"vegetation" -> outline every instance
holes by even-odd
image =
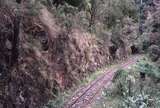
[[[159,80],[160,76],[160,68],[158,68],[155,64],[150,62],[145,59],[140,61],[139,60],[137,67],[136,67],[138,72],[140,72],[144,73],[150,77],[153,77],[153,79],[158,78]]]
[[[128,70],[118,70],[113,80],[113,85],[109,88],[105,89],[103,92],[103,98],[94,105],[93,104],[93,108],[105,108],[109,107],[114,108],[158,108],[160,104],[160,94],[159,89],[160,91],[159,84],[160,82],[154,79],[159,77],[155,76],[159,73],[159,68],[154,65],[147,59],[145,58],[141,60],[137,62],[137,63],[135,66]],[[148,75],[145,80],[142,80],[139,75],[139,72],[143,72],[142,71]]]
[[[114,63],[125,60],[131,55],[145,53],[152,60],[144,59],[139,61],[133,70],[119,70],[116,75],[113,81],[113,88],[109,92],[114,96],[110,96],[112,101],[116,98],[115,108],[122,107],[134,108],[157,107],[159,104],[159,88],[158,86],[160,78],[160,24],[159,20],[160,16],[159,3],[157,0],[147,0],[143,1],[137,0],[0,0],[0,108],[40,108],[41,106],[45,106],[45,108],[60,108],[63,104],[65,99],[69,94],[64,92],[69,90],[83,82],[89,82],[96,79],[102,72],[96,72],[97,69],[101,70]],[[108,90],[104,92],[108,98]]]

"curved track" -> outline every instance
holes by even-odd
[[[87,108],[89,104],[91,104],[100,92],[104,87],[105,86],[109,86],[111,83],[112,79],[114,76],[115,72],[120,68],[117,67],[120,67],[124,69],[134,64],[135,64],[135,62],[141,57],[137,56],[136,56],[132,57],[133,58],[127,60],[127,61],[122,63],[118,66],[112,68],[108,70],[106,70],[106,72],[100,76],[94,81],[86,87],[84,87],[78,90],[75,94],[67,104],[64,108]]]

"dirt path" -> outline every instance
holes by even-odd
[[[65,106],[64,108],[89,108],[89,106],[97,97],[104,87],[104,86],[106,87],[110,86],[112,79],[116,71],[120,68],[125,69],[131,66],[136,63],[136,61],[141,57],[139,56],[135,56],[131,58],[124,62],[120,64],[115,67],[110,68],[112,69],[107,69],[105,73],[97,78],[95,81],[91,82],[88,86],[81,88],[75,93],[74,94]]]

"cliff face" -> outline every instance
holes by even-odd
[[[1,72],[0,76],[2,92],[0,96],[0,106],[3,106],[5,108],[38,108],[48,101],[50,99],[55,97],[59,92],[70,88],[75,85],[78,81],[83,79],[93,72],[98,68],[110,63],[114,60],[120,60],[128,57],[132,52],[132,46],[135,46],[133,41],[136,36],[136,25],[129,19],[124,20],[125,24],[124,24],[123,28],[119,30],[115,33],[108,33],[104,34],[104,39],[102,40],[98,38],[93,34],[88,33],[84,30],[81,30],[77,28],[72,28],[68,31],[60,27],[52,14],[44,7],[42,7],[39,14],[36,16],[23,15],[21,22],[20,31],[19,35],[14,35],[18,33],[15,28],[16,27],[14,21],[19,18],[12,18],[13,16],[9,13],[12,13],[10,9],[6,8],[2,8],[0,11],[4,15],[0,16],[0,29],[1,27],[0,36],[0,68]],[[16,36],[18,36],[19,44],[15,44],[11,40]],[[17,52],[19,52],[17,60],[15,59]],[[16,50],[18,45],[18,50]],[[10,63],[15,64],[11,65]]]

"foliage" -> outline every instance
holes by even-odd
[[[125,80],[128,75],[128,74],[125,70],[121,69],[117,70],[117,71],[112,81],[114,81],[112,82],[118,81],[118,82],[122,80],[120,79],[124,79]]]
[[[131,86],[134,81],[134,77],[130,76],[128,72],[124,70],[118,70],[116,73],[114,79],[113,77],[113,82],[114,82],[117,88],[117,93],[116,94],[123,97],[131,96],[132,95],[131,90]]]
[[[102,105],[97,104],[99,108],[106,108],[110,107],[115,108],[159,108],[160,102],[160,94],[159,90],[160,90],[158,83],[156,83],[155,84],[154,79],[148,80],[150,79],[145,79],[147,80],[143,82],[139,80],[137,76],[138,74],[138,73],[134,71],[141,71],[139,70],[146,72],[152,71],[153,73],[153,70],[157,70],[158,68],[155,66],[145,58],[145,59],[142,60],[138,62],[136,66],[127,71],[125,70],[121,70],[121,69],[117,71],[114,78],[113,79],[113,84],[111,88],[109,88],[105,89],[102,93],[103,93],[104,99],[102,99],[98,102],[100,103],[100,101]],[[97,108],[97,106],[95,107],[96,108]]]
[[[65,105],[64,104],[70,95],[73,91],[71,90],[64,91],[63,93],[58,90],[57,93],[58,94],[53,94],[55,98],[51,100],[49,100],[49,102],[42,107],[44,108],[61,108]],[[55,93],[55,91],[52,92]]]
[[[64,5],[58,7],[56,11],[55,11],[57,19],[58,17],[60,22],[61,22],[61,26],[64,27],[69,30],[71,27],[75,25],[75,21],[74,20],[76,19],[73,18],[76,14],[78,12],[78,8],[72,6],[65,3]]]
[[[144,95],[140,94],[132,97],[127,97],[125,98],[120,106],[120,108],[147,108],[149,101],[148,103],[149,97],[149,95],[142,94]]]
[[[155,78],[160,78],[160,69],[159,68],[155,66],[156,65],[150,62],[145,58],[142,60],[138,61],[137,65],[136,66],[137,71],[140,72],[145,73],[149,76]]]
[[[73,23],[70,25],[79,26],[80,26],[90,31],[95,33],[97,24],[101,24],[102,27],[104,23],[104,29],[113,27],[117,24],[117,20],[119,20],[121,21],[124,17],[129,16],[129,17],[134,19],[137,20],[137,12],[134,0],[129,1],[127,0],[87,0],[62,0],[64,1],[63,4],[59,5],[55,10],[57,14],[55,14],[64,20],[59,21],[61,22],[64,23],[67,22]],[[40,0],[44,3],[42,4],[47,4],[46,0]],[[48,6],[54,6],[54,4],[51,4]],[[51,3],[52,0],[50,0],[50,4]],[[71,21],[68,20],[70,19]],[[54,3],[54,0],[53,1]]]
[[[105,18],[104,20],[107,26],[108,27],[110,28],[115,26],[116,25],[116,21],[118,20],[122,21],[122,19],[126,16],[128,16],[136,20],[137,18],[137,12],[136,12],[137,10],[135,4],[133,0],[108,0],[110,1],[106,1],[105,4],[105,12],[104,16],[105,14],[104,18]]]
[[[41,9],[40,5],[40,1],[36,0],[34,1],[27,1],[25,7],[26,5],[25,9],[26,8],[25,14],[27,15],[34,16],[38,15],[39,11],[40,7]]]
[[[142,50],[147,51],[148,47],[149,49],[150,44],[149,40],[145,39],[142,43]]]
[[[160,47],[157,45],[151,45],[148,49],[148,54],[151,59],[153,62],[157,61],[160,56]]]
[[[50,100],[47,105],[44,106],[44,108],[61,108],[63,106],[64,102],[64,96],[58,96],[57,95],[56,100]]]

